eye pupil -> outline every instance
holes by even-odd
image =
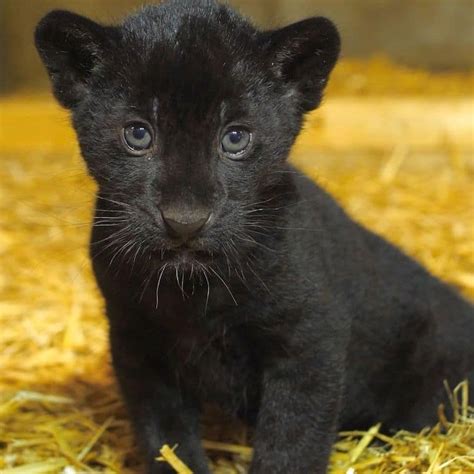
[[[241,131],[238,131],[234,130],[229,133],[229,140],[234,144],[238,144],[242,139],[242,135],[243,135]]]
[[[143,127],[133,127],[132,131],[134,138],[138,140],[142,140],[145,136],[147,132],[147,130]]]

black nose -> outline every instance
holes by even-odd
[[[204,216],[197,216],[186,218],[178,218],[173,215],[172,217],[161,210],[162,217],[167,229],[171,236],[175,237],[179,237],[184,239],[188,239],[196,235],[208,222],[211,217],[210,213]]]

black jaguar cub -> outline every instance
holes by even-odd
[[[210,472],[200,441],[199,416],[203,402],[212,402],[256,426],[251,474],[296,474],[325,473],[335,432],[340,428],[364,428],[379,420],[388,429],[401,427],[416,430],[435,421],[436,406],[444,400],[443,379],[455,384],[466,377],[474,382],[474,307],[393,246],[351,220],[330,196],[287,163],[288,153],[301,128],[305,113],[317,107],[339,52],[340,40],[335,26],[325,18],[310,18],[280,29],[261,32],[229,8],[210,0],[175,0],[141,9],[118,26],[104,26],[67,11],[52,11],[37,25],[36,44],[52,81],[55,97],[70,110],[84,159],[99,188],[90,249],[96,278],[106,301],[114,366],[151,473],[171,472],[169,467],[154,461],[162,444],[178,444],[177,453],[197,474]]]

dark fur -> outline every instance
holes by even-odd
[[[324,473],[337,428],[364,428],[379,420],[388,428],[418,429],[435,421],[437,404],[445,401],[443,379],[455,384],[474,371],[474,316],[472,306],[393,246],[351,220],[330,196],[285,162],[306,113],[317,106],[340,49],[336,28],[325,18],[312,18],[277,31],[260,32],[227,7],[208,1],[175,1],[142,9],[118,27],[104,27],[69,12],[55,11],[43,18],[36,31],[36,44],[50,75],[57,100],[70,109],[83,156],[99,187],[91,247],[95,275],[106,301],[115,370],[151,472],[169,472],[169,468],[152,460],[162,443],[179,444],[177,454],[197,473],[209,472],[200,441],[198,422],[202,402],[213,402],[256,425],[251,474]],[[204,211],[213,213],[213,222],[185,247],[177,247],[164,227],[159,209],[187,216]],[[255,136],[247,158],[235,162],[218,153],[222,127],[234,122],[248,126]],[[145,156],[129,156],[119,138],[126,122],[136,119],[149,121],[154,131],[156,146]]]

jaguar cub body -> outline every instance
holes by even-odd
[[[199,416],[204,402],[213,402],[256,427],[251,474],[325,473],[335,432],[341,427],[360,429],[382,420],[385,428],[418,429],[434,422],[438,403],[445,402],[443,379],[453,384],[474,375],[474,307],[393,246],[353,221],[325,191],[287,163],[288,153],[301,128],[305,113],[319,106],[326,82],[339,54],[339,36],[333,24],[325,18],[311,18],[277,30],[260,31],[228,7],[211,1],[174,0],[141,9],[117,26],[104,26],[69,12],[53,11],[38,24],[35,41],[52,81],[54,94],[61,104],[69,109],[85,161],[99,188],[91,238],[91,256],[97,281],[106,302],[113,362],[150,473],[172,472],[154,459],[163,443],[178,444],[177,454],[197,474],[210,472],[200,441]]]

